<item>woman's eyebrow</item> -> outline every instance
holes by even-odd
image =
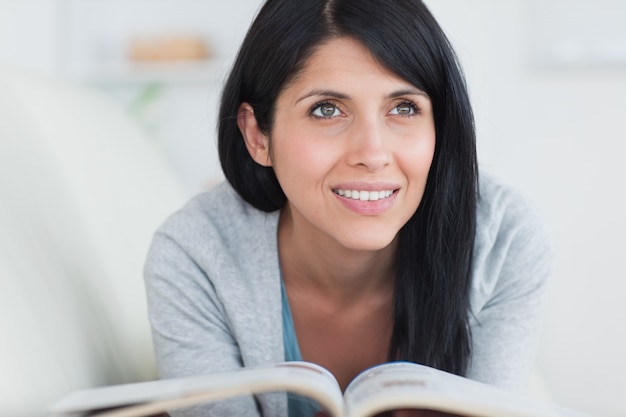
[[[316,89],[307,93],[301,97],[296,100],[296,103],[311,97],[320,96],[327,97],[331,97],[339,99],[348,99],[349,97],[348,95],[332,90],[328,90]]]
[[[415,88],[407,88],[405,89],[397,90],[387,95],[387,98],[392,98],[409,95],[417,95],[422,96],[428,98],[428,95],[423,91],[419,89]]]
[[[330,97],[338,99],[348,99],[351,97],[347,95],[334,90],[318,89],[314,89],[297,99],[296,103],[311,97],[321,96],[324,97]],[[409,95],[417,95],[422,96],[428,98],[427,94],[421,90],[416,88],[406,88],[404,89],[396,90],[387,95],[386,98],[392,98]]]

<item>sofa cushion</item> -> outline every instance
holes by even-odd
[[[94,91],[44,79],[7,68],[0,68],[0,225],[0,333],[3,341],[0,345],[0,415],[22,416],[40,414],[45,406],[70,390],[93,386],[150,379],[156,377],[142,279],[143,261],[153,232],[169,213],[182,204],[184,196],[177,178],[154,142],[129,116],[106,97]]]

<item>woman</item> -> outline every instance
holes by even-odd
[[[165,378],[302,358],[326,366],[337,378],[342,388],[359,372],[374,364],[397,359],[414,361],[499,386],[519,390],[525,383],[531,366],[538,332],[540,299],[549,270],[549,249],[542,227],[524,200],[483,174],[479,185],[472,112],[462,74],[446,37],[424,4],[416,0],[268,0],[260,10],[242,45],[222,95],[218,143],[221,163],[227,182],[194,199],[165,223],[155,236],[145,269],[151,320],[160,374]],[[286,404],[269,396],[256,399],[263,416],[286,415]],[[239,415],[257,412],[253,399],[233,405]],[[295,400],[288,404],[293,416],[298,405]],[[203,408],[184,415],[202,415]]]

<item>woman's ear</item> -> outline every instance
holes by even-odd
[[[268,167],[272,165],[269,150],[269,139],[259,128],[252,106],[247,103],[242,103],[239,108],[237,118],[237,123],[244,139],[245,144],[249,153],[254,161],[263,166],[267,166]]]

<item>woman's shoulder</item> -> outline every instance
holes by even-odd
[[[486,173],[481,172],[477,216],[477,225],[473,261],[474,308],[480,309],[497,288],[506,288],[522,291],[543,285],[548,276],[553,256],[552,240],[548,225],[539,206],[522,192]]]
[[[216,245],[236,248],[240,245],[244,245],[250,236],[270,234],[274,234],[278,217],[278,212],[270,213],[262,212],[245,202],[228,183],[224,181],[214,186],[210,189],[193,197],[181,208],[168,217],[155,234],[165,236],[184,246],[201,246],[205,248]]]
[[[542,213],[537,204],[519,190],[503,182],[489,173],[481,172],[480,175],[477,214],[477,235],[489,240],[496,239],[504,233],[518,234],[523,232],[530,233],[538,233],[546,228]]]

